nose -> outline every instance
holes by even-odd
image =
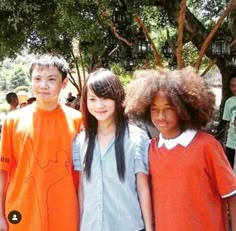
[[[104,105],[104,103],[102,99],[98,99],[96,103],[96,107],[98,108],[102,108]]]
[[[165,118],[165,112],[160,110],[157,114],[158,119],[161,120]]]
[[[41,81],[40,86],[41,89],[48,89],[49,87],[48,82],[46,81]]]

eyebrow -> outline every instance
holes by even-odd
[[[171,103],[166,103],[163,105],[168,106],[173,106],[171,107],[175,106]],[[151,103],[151,106],[157,106],[157,104],[153,103]]]

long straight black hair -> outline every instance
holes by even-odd
[[[101,68],[96,71],[91,73],[83,87],[81,99],[81,107],[83,123],[85,130],[86,136],[88,139],[88,145],[85,156],[84,163],[84,169],[87,179],[90,179],[91,173],[91,167],[93,159],[93,155],[95,143],[95,139],[97,132],[97,128],[98,124],[97,120],[94,116],[89,113],[87,105],[87,96],[88,88],[92,90],[95,95],[102,98],[114,100],[115,104],[115,123],[116,127],[115,138],[115,150],[117,170],[118,175],[120,180],[123,181],[125,180],[125,167],[124,144],[124,136],[127,125],[127,118],[124,113],[124,108],[123,103],[125,96],[125,92],[123,87],[118,77],[111,71],[107,69]]]

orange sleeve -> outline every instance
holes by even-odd
[[[0,148],[0,169],[3,170],[10,170],[10,166],[12,161],[12,152],[13,154],[12,145],[12,129],[11,129],[13,122],[7,119],[5,119],[2,126],[2,130]]]

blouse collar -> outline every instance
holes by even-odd
[[[177,137],[173,139],[167,139],[163,138],[162,134],[159,135],[158,149],[159,148],[163,146],[164,144],[168,150],[172,149],[173,148],[179,144],[185,147],[187,147],[191,141],[192,141],[195,136],[197,132],[196,130],[187,129]]]

